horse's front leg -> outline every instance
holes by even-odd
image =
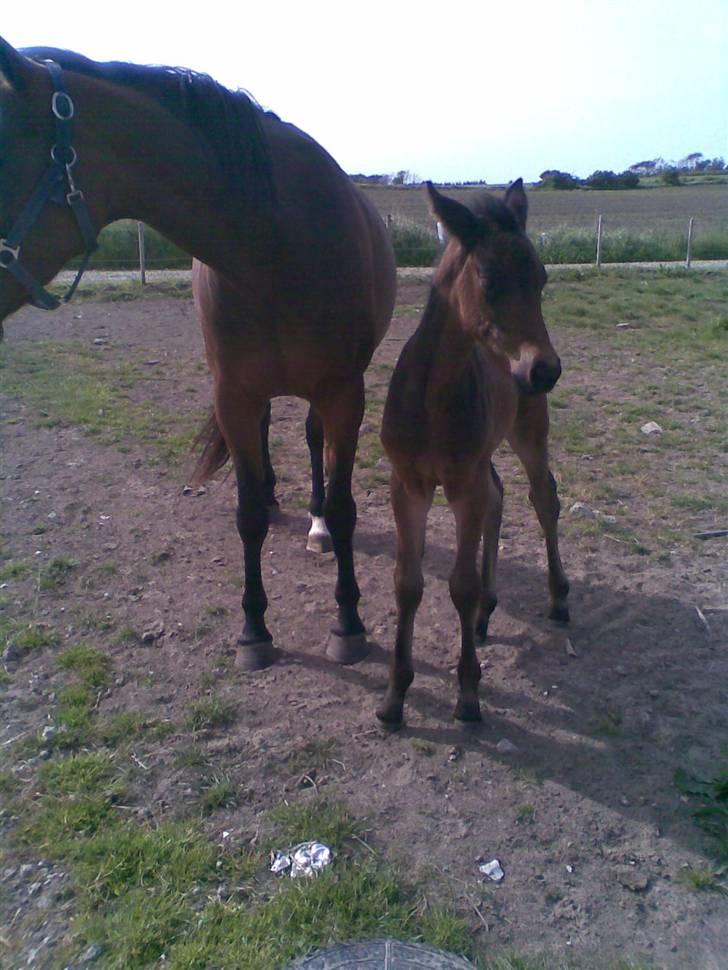
[[[546,395],[528,397],[520,394],[516,420],[507,440],[523,464],[529,480],[529,498],[535,510],[545,538],[548,564],[548,577],[550,597],[549,619],[565,622],[569,621],[568,593],[569,583],[561,562],[558,539],[558,522],[560,507],[555,480],[549,468],[548,457],[548,441],[549,419]]]
[[[454,715],[459,720],[466,722],[481,721],[481,716],[478,692],[481,670],[476,651],[476,618],[481,597],[481,579],[477,566],[477,553],[487,516],[487,507],[490,490],[496,491],[491,476],[490,461],[486,460],[474,470],[468,481],[458,486],[456,494],[451,496],[451,489],[445,488],[455,518],[457,547],[455,564],[449,580],[450,594],[459,616],[461,631],[461,649],[458,669],[459,693]]]
[[[424,585],[422,566],[427,517],[435,489],[429,488],[423,493],[409,493],[394,469],[391,478],[390,495],[397,531],[397,554],[394,577],[395,595],[398,612],[395,647],[391,662],[387,691],[382,703],[375,713],[384,726],[395,729],[402,725],[405,695],[414,677],[412,661],[412,646],[415,616],[422,597]]]
[[[327,648],[329,657],[343,664],[355,663],[364,657],[368,651],[365,629],[358,612],[360,592],[355,575],[353,556],[353,536],[356,520],[356,506],[352,493],[351,483],[359,431],[364,409],[363,377],[330,383],[326,388],[325,396],[314,404],[323,422],[325,446],[326,470],[328,479],[324,509],[325,524],[330,534],[337,563],[337,580],[335,594],[338,610],[338,617]]]
[[[244,617],[243,629],[238,642],[237,664],[245,670],[263,669],[275,661],[271,635],[265,623],[265,614],[268,602],[261,575],[261,550],[268,531],[269,518],[264,487],[264,473],[262,455],[261,428],[267,402],[250,398],[220,385],[216,390],[215,406],[218,423],[228,446],[236,473],[238,494],[237,527],[243,545],[244,561],[244,588],[242,602]]]

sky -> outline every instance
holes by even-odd
[[[3,5],[2,36],[16,47],[49,46],[71,49],[95,59],[181,66],[204,72],[231,88],[244,88],[261,104],[314,136],[349,173],[392,173],[404,170],[423,180],[504,183],[519,177],[535,182],[545,169],[559,169],[583,178],[597,169],[621,171],[637,161],[659,157],[675,161],[692,152],[728,157],[728,0],[699,0],[694,7],[683,0],[486,0],[427,4],[378,0],[322,2],[198,0],[187,15],[181,2],[127,0],[122,4],[76,0],[67,8],[54,7],[49,0]]]

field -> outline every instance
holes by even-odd
[[[628,191],[529,191],[529,231],[546,264],[594,263],[595,255],[595,228],[598,215],[603,214],[603,258],[605,262],[676,261],[685,260],[688,220],[694,217],[693,259],[728,260],[728,192],[725,184],[701,184]],[[389,224],[399,266],[431,266],[439,250],[424,188],[364,186],[363,190]],[[96,268],[132,268],[138,265],[137,223],[119,222],[101,232],[101,247],[91,262]],[[171,268],[189,266],[191,258],[151,229],[146,232],[147,265],[151,268]],[[466,203],[478,189],[456,188],[446,192]],[[492,190],[500,195],[502,188]]]
[[[694,534],[728,526],[725,354],[728,336],[724,273],[552,271],[544,311],[565,372],[551,397],[552,461],[562,500],[562,556],[572,584],[570,628],[546,621],[545,554],[520,467],[507,450],[496,461],[506,489],[497,608],[482,658],[484,726],[468,733],[453,722],[457,628],[447,586],[453,546],[452,519],[440,497],[432,510],[425,563],[426,587],[415,634],[415,677],[403,732],[383,736],[373,721],[394,636],[392,581],[394,538],[378,426],[391,367],[427,300],[426,273],[402,274],[393,327],[372,361],[355,484],[359,515],[355,554],[372,651],[362,664],[344,669],[326,660],[325,645],[333,614],[334,563],[305,551],[308,469],[300,401],[274,401],[273,447],[282,511],[264,547],[269,624],[284,657],[271,669],[249,676],[236,669],[241,553],[235,529],[233,478],[221,476],[204,490],[185,490],[191,440],[209,405],[210,389],[186,281],[137,288],[105,286],[51,315],[25,309],[9,320],[0,353],[1,502],[0,569],[0,724],[0,967],[229,968],[273,970],[333,939],[391,936],[427,940],[493,970],[718,968],[728,952],[728,832],[724,794],[707,784],[727,769],[728,681],[725,538],[700,541]],[[316,882],[289,882],[268,872],[268,852],[314,837],[335,847],[335,862]],[[483,881],[477,862],[496,857],[506,872],[502,884]],[[710,809],[709,832],[695,822],[700,800]],[[640,428],[651,420],[663,430],[648,436]]]
[[[562,227],[594,229],[598,214],[603,214],[606,226],[634,231],[646,230],[684,232],[690,216],[696,219],[696,231],[728,230],[728,193],[726,185],[701,184],[670,188],[660,188],[613,191],[576,190],[570,191],[529,191],[529,231],[536,234]],[[432,224],[424,191],[419,188],[364,186],[364,191],[383,215],[390,213],[423,224]],[[465,202],[480,190],[470,188],[457,188],[442,191]],[[493,189],[496,194],[503,190]]]

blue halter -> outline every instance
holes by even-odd
[[[49,60],[44,62],[50,74],[55,89],[51,100],[51,111],[55,120],[56,136],[51,152],[51,164],[37,185],[28,203],[5,238],[0,238],[0,268],[9,272],[30,293],[32,305],[45,310],[53,310],[72,298],[93,252],[98,248],[96,231],[92,224],[82,191],[75,184],[72,171],[78,157],[71,143],[72,120],[75,113],[74,103],[65,89],[62,69],[56,62]],[[21,245],[48,202],[69,206],[74,214],[85,248],[85,254],[75,279],[64,296],[58,298],[47,291],[23,265],[20,258]]]

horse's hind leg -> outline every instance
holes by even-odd
[[[353,534],[356,521],[356,505],[352,495],[351,484],[359,430],[364,411],[364,396],[363,377],[330,383],[326,386],[325,395],[314,404],[323,422],[328,483],[324,505],[324,519],[330,534],[337,563],[337,580],[335,593],[338,609],[338,619],[326,653],[339,663],[355,663],[366,654],[365,630],[358,613],[360,591],[355,576],[353,556]]]
[[[480,603],[476,627],[476,635],[479,643],[485,643],[488,632],[489,619],[497,604],[496,581],[496,573],[503,504],[503,486],[495,468],[491,462],[490,469],[489,498],[487,506],[486,519],[483,535],[482,581]]]
[[[568,598],[569,584],[560,559],[557,528],[560,509],[556,483],[548,464],[548,436],[549,424],[548,407],[545,395],[529,397],[520,395],[516,422],[507,440],[523,464],[530,483],[529,498],[534,507],[545,538],[548,562],[550,601],[549,619],[568,622],[569,618]]]
[[[398,474],[393,470],[390,491],[397,532],[397,554],[394,579],[395,591],[398,613],[395,647],[391,662],[388,686],[384,700],[376,712],[377,717],[385,726],[396,728],[402,725],[405,694],[414,677],[412,662],[412,643],[415,615],[421,600],[424,586],[422,563],[427,515],[432,502],[433,490],[423,493],[408,494]]]
[[[325,499],[323,451],[324,445],[323,429],[321,419],[311,405],[306,420],[306,439],[310,454],[311,470],[311,496],[309,508],[311,519],[311,526],[308,534],[307,547],[309,551],[321,553],[330,552],[333,548],[331,538],[324,519],[324,503]]]
[[[275,495],[276,479],[270,456],[269,438],[271,415],[271,405],[269,401],[261,422],[261,435],[263,474],[262,486],[264,499],[271,518],[275,517],[280,507]]]
[[[268,530],[269,518],[263,486],[263,473],[261,428],[266,402],[251,399],[239,393],[218,387],[216,391],[216,414],[218,423],[227,443],[236,473],[238,494],[237,525],[244,551],[244,590],[242,600],[244,623],[239,643],[238,664],[245,669],[254,670],[270,665],[275,658],[271,635],[265,624],[267,601],[261,575],[261,550]]]
[[[457,552],[455,564],[449,580],[450,594],[459,616],[461,629],[461,650],[458,668],[459,694],[454,716],[461,721],[470,722],[481,720],[478,692],[481,670],[476,651],[475,636],[476,617],[481,596],[481,577],[478,572],[477,563],[478,549],[488,515],[489,498],[495,490],[488,461],[475,471],[467,485],[457,497],[451,498],[447,488],[446,492],[456,521]]]

